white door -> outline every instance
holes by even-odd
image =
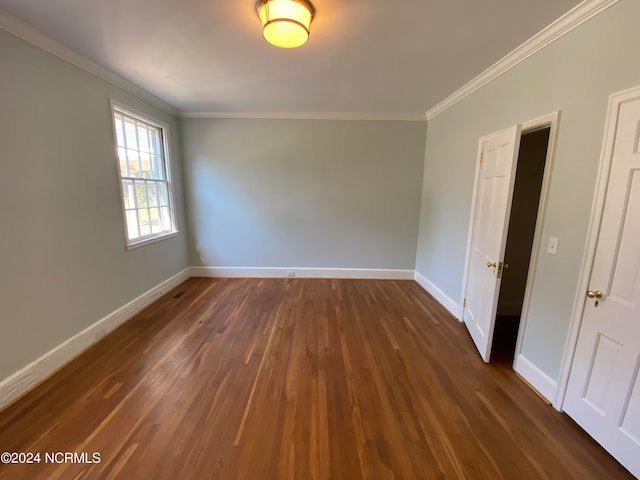
[[[617,121],[612,123],[615,133],[608,181],[590,281],[577,344],[563,409],[579,424],[635,475],[640,477],[640,161],[640,89],[635,98],[616,105]]]
[[[503,262],[520,139],[520,125],[515,126],[480,139],[479,154],[472,208],[472,220],[467,269],[467,276],[463,306],[463,319],[484,361],[489,362],[499,292],[503,266]]]

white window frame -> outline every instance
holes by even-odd
[[[179,232],[177,228],[176,213],[173,190],[170,155],[170,141],[169,126],[165,123],[114,100],[110,98],[110,104],[114,142],[115,166],[117,171],[124,231],[125,245],[126,249],[130,250],[176,236]],[[162,181],[167,183],[167,196],[171,227],[169,231],[154,233],[130,239],[128,228],[125,200],[124,182],[135,178],[123,177],[120,168],[119,150],[115,113],[120,113],[161,130],[161,135],[163,162],[165,177]],[[139,233],[141,228],[139,223],[138,229]]]

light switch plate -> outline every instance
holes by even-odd
[[[548,253],[552,255],[556,255],[557,253],[558,248],[559,238],[555,237],[549,237],[547,252]]]

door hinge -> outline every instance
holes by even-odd
[[[480,158],[480,164],[482,164],[484,159],[484,153],[481,153]]]
[[[466,308],[467,303],[467,299],[465,297],[463,300],[463,308]]]

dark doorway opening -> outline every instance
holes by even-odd
[[[522,132],[506,245],[503,276],[500,289],[491,356],[491,363],[505,363],[511,365],[514,359],[533,245],[539,205],[549,142],[550,126],[546,126]]]

